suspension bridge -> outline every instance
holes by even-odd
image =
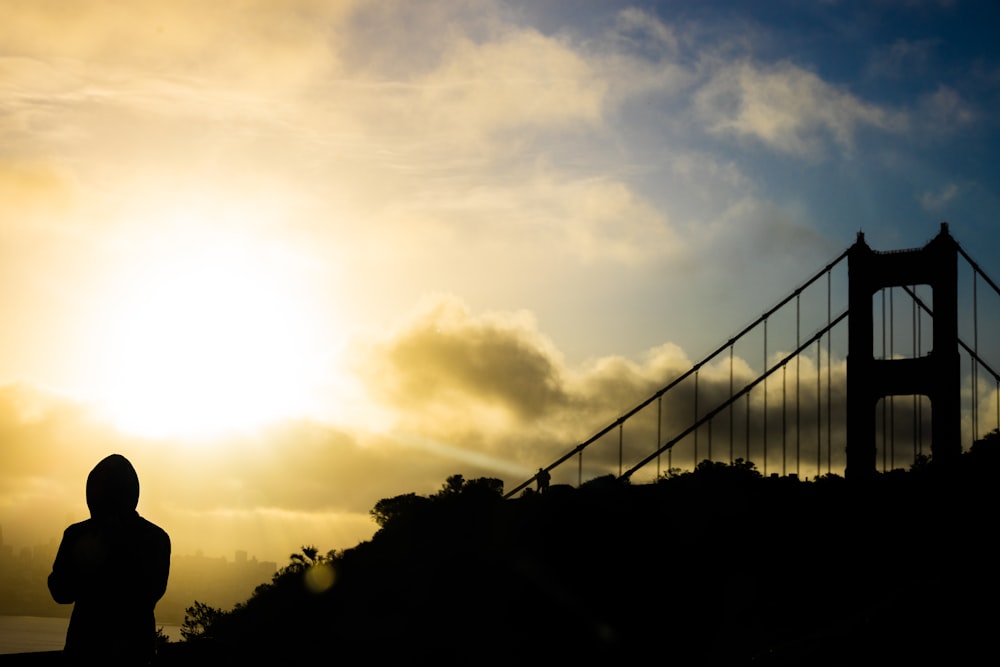
[[[555,482],[580,485],[587,479],[611,474],[621,479],[651,481],[705,461],[753,462],[764,475],[818,476],[838,473],[857,479],[909,465],[928,455],[938,462],[956,458],[967,445],[1000,426],[1000,373],[985,359],[998,357],[997,341],[981,336],[980,329],[995,331],[1000,310],[1000,289],[950,234],[945,222],[937,235],[921,248],[878,252],[869,247],[860,231],[856,242],[767,311],[699,361],[507,493],[510,498],[543,476]]]

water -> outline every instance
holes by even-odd
[[[49,651],[57,651],[63,649],[69,618],[58,618],[23,616],[0,616],[0,654]],[[171,641],[180,641],[180,625],[158,624]]]

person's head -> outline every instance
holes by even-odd
[[[87,480],[86,491],[87,502],[92,516],[96,517],[101,515],[116,514],[134,511],[138,503],[139,491],[139,481],[135,470],[132,465],[125,457],[118,454],[113,454],[100,461],[90,473]]]

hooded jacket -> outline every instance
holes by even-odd
[[[153,655],[155,632],[154,606],[165,592],[169,570],[170,540],[165,531],[138,515],[139,482],[135,470],[125,457],[115,454],[105,458],[92,470],[87,481],[86,493],[91,519],[67,527],[47,582],[53,599],[60,604],[74,604],[64,651],[66,658],[88,664],[145,665]]]

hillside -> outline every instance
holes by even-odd
[[[326,656],[441,664],[496,664],[660,658],[675,664],[836,665],[868,660],[953,659],[987,646],[997,620],[993,605],[998,589],[991,534],[997,504],[997,446],[982,441],[951,470],[925,466],[911,472],[897,471],[858,485],[833,476],[803,483],[791,478],[761,478],[750,464],[701,464],[696,471],[648,485],[626,485],[609,478],[503,501],[495,480],[453,477],[430,499],[410,494],[381,501],[372,512],[382,527],[373,539],[343,552],[325,554],[307,548],[249,600],[226,614],[203,608],[189,620],[189,630],[202,633],[186,643],[169,647],[168,657],[206,664],[239,663],[264,657],[283,662]]]

